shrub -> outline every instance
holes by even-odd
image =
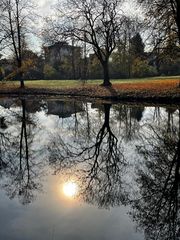
[[[147,60],[144,60],[140,58],[136,58],[133,62],[132,67],[132,73],[133,77],[151,77],[157,75],[157,71],[156,68],[150,65],[149,65]]]

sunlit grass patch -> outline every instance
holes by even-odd
[[[134,90],[155,90],[159,91],[167,89],[173,89],[179,86],[179,80],[177,79],[157,79],[157,80],[139,81],[132,82],[126,83],[127,82],[121,83],[117,83],[119,82],[114,83],[114,85],[113,85],[115,89]]]
[[[85,81],[81,80],[43,80],[25,81],[25,86],[27,90],[34,92],[36,94],[43,92],[44,89],[47,93],[48,91],[52,93],[54,92],[68,95],[87,96],[95,97],[112,96],[125,96],[129,94],[132,96],[136,96],[139,94],[142,96],[166,96],[170,97],[175,96],[179,96],[180,92],[179,81],[180,83],[180,77],[161,77],[151,78],[131,79],[127,79],[111,80],[112,84],[112,88],[106,88],[99,86],[102,84],[102,80],[89,80]],[[18,81],[11,81],[7,82],[0,82],[0,90],[4,91],[9,90],[9,91],[14,90],[18,90],[20,85]]]

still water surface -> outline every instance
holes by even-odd
[[[169,107],[130,106],[123,104],[103,104],[55,99],[32,100],[6,98],[0,100],[0,240],[54,240],[59,239],[72,240],[137,240],[152,239],[175,240],[180,239],[180,218],[179,214],[180,196],[180,112],[178,107]]]

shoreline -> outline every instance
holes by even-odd
[[[32,96],[43,97],[48,96],[72,98],[80,98],[94,100],[106,100],[116,102],[120,102],[141,103],[145,102],[146,103],[159,104],[157,103],[172,104],[180,104],[180,90],[174,91],[170,91],[166,92],[165,90],[158,92],[155,89],[147,91],[142,90],[136,91],[116,91],[116,89],[112,87],[104,87],[96,86],[94,87],[90,87],[68,88],[59,89],[41,88],[29,88],[27,87],[23,89],[18,88],[12,89],[0,89],[0,97],[6,96],[11,97],[28,97]]]

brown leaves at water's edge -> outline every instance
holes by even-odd
[[[134,82],[128,83],[116,83],[111,86],[112,87],[92,86],[86,86],[82,88],[77,88],[76,90],[78,94],[82,94],[83,93],[89,95],[87,96],[92,96],[92,95],[97,97],[100,96],[100,97],[105,96],[111,96],[113,97],[118,96],[122,97],[128,95],[135,96],[136,98],[138,94],[142,97],[151,96],[161,96],[161,95],[169,97],[175,95],[175,96],[180,95],[180,91],[179,82],[180,80],[176,79],[172,79],[170,80],[160,80],[152,81],[148,80],[147,82],[138,82],[132,83]]]
[[[17,94],[21,94],[48,95],[80,96],[91,97],[106,98],[106,97],[110,98],[123,99],[132,98],[136,99],[141,98],[141,99],[152,98],[156,97],[157,98],[161,98],[178,99],[179,101],[180,95],[180,91],[179,82],[180,80],[176,79],[167,79],[163,80],[151,80],[135,82],[115,83],[110,87],[105,87],[97,85],[88,84],[83,86],[74,86],[67,88],[56,87],[52,88],[44,87],[39,87],[35,85],[35,83],[22,90],[17,87],[17,85],[0,84],[0,93]]]

